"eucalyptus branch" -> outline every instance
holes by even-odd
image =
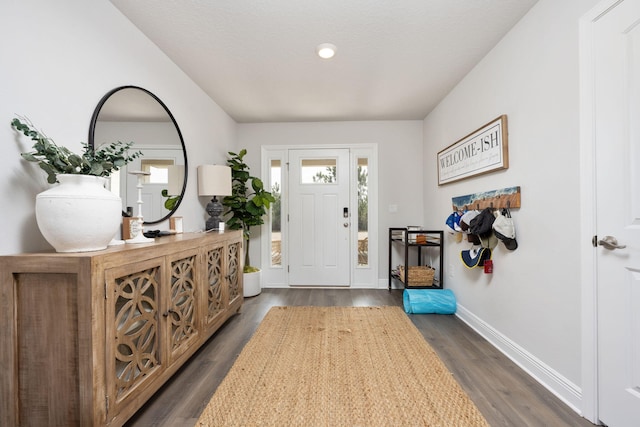
[[[28,118],[19,116],[11,121],[11,125],[16,131],[20,132],[34,141],[33,151],[20,153],[24,160],[37,163],[47,174],[49,183],[56,183],[58,174],[82,174],[100,176],[108,176],[113,172],[118,170],[123,166],[142,155],[140,151],[128,153],[134,142],[124,143],[120,141],[103,145],[96,149],[87,143],[82,143],[83,151],[81,155],[76,154],[65,147],[58,145],[42,131],[38,130]]]

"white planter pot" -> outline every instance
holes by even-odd
[[[37,195],[36,200],[36,219],[40,230],[45,239],[52,245],[57,252],[78,252],[93,251],[105,249],[117,232],[121,221],[121,199],[104,187],[105,178],[88,175],[62,174],[58,176],[59,184]]]
[[[255,296],[261,293],[261,270],[256,272],[248,273],[243,273],[243,293],[244,297],[250,297]]]

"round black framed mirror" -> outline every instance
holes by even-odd
[[[186,186],[188,173],[186,147],[179,127],[173,115],[167,107],[155,94],[141,87],[129,85],[115,88],[104,95],[96,107],[91,119],[88,142],[93,147],[116,141],[134,142],[132,149],[141,151],[143,155],[111,176],[111,189],[123,199],[123,212],[137,213],[137,177],[128,173],[129,171],[140,170],[151,173],[145,179],[142,191],[142,211],[144,224],[154,224],[165,220],[175,213],[182,200]]]

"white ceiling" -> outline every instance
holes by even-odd
[[[175,0],[109,0],[121,11],[237,122],[264,122],[423,119],[438,103],[496,44],[538,0]],[[323,60],[315,55],[316,45],[328,42],[337,45],[337,54],[332,60]]]

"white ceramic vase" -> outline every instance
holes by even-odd
[[[105,178],[90,175],[68,174],[59,174],[58,178],[59,184],[37,195],[36,200],[36,218],[38,226],[43,236],[54,248],[58,252],[80,252],[93,251],[105,249],[118,231],[121,220],[121,199],[105,188]]]
[[[257,271],[255,272],[247,273],[243,273],[243,297],[250,297],[255,296],[261,293],[261,271]]]

